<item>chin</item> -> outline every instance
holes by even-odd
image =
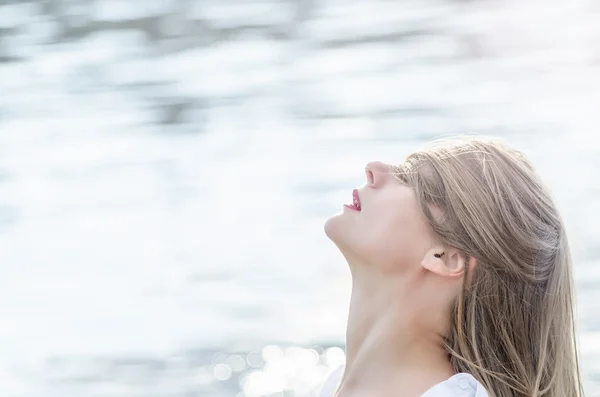
[[[335,217],[331,217],[327,219],[324,224],[324,231],[328,238],[332,239],[332,233],[334,232],[335,226],[335,221],[333,218]]]
[[[324,226],[324,231],[328,238],[332,241],[339,246],[343,239],[343,235],[348,225],[344,225],[343,212],[332,216],[325,221]]]
[[[353,244],[351,242],[351,236],[347,235],[349,225],[343,219],[341,215],[335,215],[326,220],[324,226],[324,231],[327,236],[334,244],[349,264],[351,262],[350,258],[354,256]]]

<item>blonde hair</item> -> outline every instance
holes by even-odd
[[[469,258],[475,257],[478,265],[466,271],[462,289],[450,311],[450,331],[445,343],[454,371],[470,373],[483,384],[491,397],[582,397],[583,392],[578,359],[575,324],[575,302],[571,255],[563,221],[549,193],[525,155],[496,139],[473,136],[439,139],[432,146],[409,155],[403,164],[395,169],[396,176],[413,188],[424,213],[442,243],[460,250]],[[444,216],[432,216],[431,207],[439,208]]]

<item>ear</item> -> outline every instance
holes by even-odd
[[[454,278],[462,277],[465,271],[466,259],[465,255],[461,252],[455,249],[441,246],[435,246],[426,253],[421,263],[422,267],[440,276]],[[474,258],[470,258],[469,267],[474,260]]]

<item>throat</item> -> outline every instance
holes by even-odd
[[[397,394],[400,389],[403,395],[409,397],[413,393],[423,393],[430,387],[450,377],[455,374],[444,346],[444,337],[442,333],[416,326],[419,322],[415,321],[416,311],[398,304],[390,304],[388,299],[385,305],[380,305],[373,301],[377,297],[371,296],[369,300],[356,295],[353,291],[350,308],[346,336],[346,367],[336,397],[377,396],[380,390],[390,395]],[[414,394],[417,397],[422,394]]]

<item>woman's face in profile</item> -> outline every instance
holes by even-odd
[[[416,199],[413,189],[400,181],[395,177],[391,166],[380,162],[370,162],[365,169],[365,184],[353,192],[349,191],[349,204],[343,206],[343,210],[327,220],[324,227],[326,234],[338,247],[350,263],[357,262],[378,268],[387,273],[403,272],[411,265],[419,265],[430,246],[432,231]]]

